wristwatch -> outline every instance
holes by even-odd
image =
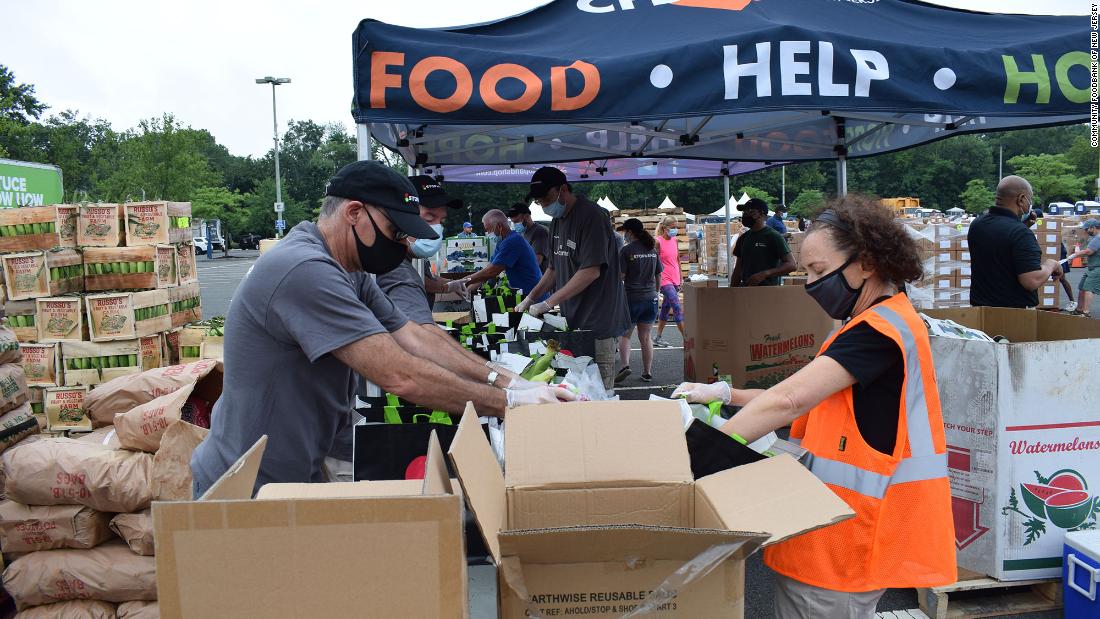
[[[495,386],[495,383],[499,377],[499,373],[495,370],[490,370],[488,375],[486,381],[489,386]]]

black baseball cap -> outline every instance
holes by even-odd
[[[419,196],[421,205],[428,208],[439,208],[446,207],[456,209],[463,208],[464,204],[463,200],[459,198],[454,198],[447,194],[438,180],[428,175],[418,175],[410,179],[416,188]]]
[[[526,199],[528,201],[545,197],[550,190],[555,187],[560,187],[568,182],[565,175],[560,169],[550,166],[545,166],[537,170],[533,175],[530,182],[530,187]]]
[[[767,204],[762,200],[758,198],[752,198],[745,203],[737,207],[739,211],[756,210],[762,211],[766,213],[769,210]]]
[[[508,217],[512,217],[520,215],[530,215],[531,211],[528,205],[520,203],[516,203],[508,210],[507,215]]]
[[[326,187],[325,195],[340,197],[365,203],[385,210],[388,218],[400,232],[418,239],[437,239],[438,235],[420,216],[419,206],[420,202],[416,188],[409,178],[382,164],[374,161],[357,161],[343,167],[331,178]]]

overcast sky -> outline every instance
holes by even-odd
[[[207,129],[235,155],[261,155],[271,148],[271,87],[254,84],[254,78],[269,75],[292,78],[293,83],[278,88],[280,127],[289,119],[312,119],[319,122],[338,121],[351,130],[351,33],[360,19],[373,18],[389,23],[419,27],[442,27],[490,21],[542,5],[546,0],[329,0],[295,1],[191,0],[171,2],[151,0],[25,0],[4,3],[4,35],[0,39],[0,62],[9,66],[19,81],[35,84],[39,98],[51,106],[51,112],[70,109],[109,120],[118,131],[134,126],[141,119],[169,112],[191,126]],[[937,0],[936,4],[985,11],[1087,15],[1088,0]]]

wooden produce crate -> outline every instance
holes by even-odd
[[[4,278],[7,297],[10,300],[23,300],[50,296],[49,280],[45,252],[38,251],[0,255],[3,264]]]
[[[200,359],[209,359],[224,360],[224,336],[220,336],[206,335],[203,340],[200,350]]]
[[[1045,579],[1005,582],[959,567],[959,580],[954,584],[940,587],[916,589],[919,607],[931,619],[955,619],[989,617],[997,617],[1056,610],[1063,606],[1061,579]]]
[[[168,366],[166,359],[165,341],[163,332],[152,335],[139,338],[140,351],[140,364],[143,369],[148,369]]]
[[[87,324],[84,319],[84,301],[82,296],[72,295],[73,296],[51,297],[35,299],[35,320],[38,341],[59,341],[64,340],[83,341],[88,338]]]
[[[125,244],[129,247],[187,242],[192,240],[191,221],[191,202],[182,202],[153,201],[128,203],[122,205],[125,222]]]
[[[56,248],[44,253],[47,265],[50,295],[55,296],[64,294],[84,292],[83,268],[83,256],[81,252],[72,248]]]
[[[85,300],[89,329],[89,340],[97,342],[131,339],[153,335],[171,329],[171,321],[168,290],[151,290],[134,293],[110,293],[87,296]]]
[[[55,225],[58,236],[58,246],[68,248],[73,248],[77,247],[77,229],[79,221],[79,205],[71,204],[63,204],[52,207],[56,210]]]
[[[61,384],[62,376],[60,361],[60,342],[50,342],[49,343],[27,344],[20,344],[22,359],[21,363],[28,386],[43,387],[55,386]]]
[[[56,223],[56,208],[51,206],[0,208],[0,252],[7,253],[50,249],[59,245],[59,239]]]
[[[159,255],[155,247],[149,246],[135,247],[89,248],[84,249],[84,266],[85,290],[90,292],[116,290],[147,290],[162,287],[157,263]]]
[[[178,283],[179,285],[194,283],[198,282],[196,257],[193,242],[184,243],[175,244],[175,266]]]
[[[181,363],[180,338],[182,332],[182,328],[175,328],[163,334],[164,346],[164,362],[166,366],[178,365]]]
[[[176,246],[170,244],[156,245],[156,259],[155,266],[157,274],[157,278],[158,288],[169,288],[179,285],[177,269]]]
[[[28,387],[28,400],[33,414],[39,423],[39,427],[41,431],[46,431],[48,424],[44,409],[44,397],[45,387]]]
[[[198,282],[189,284],[182,284],[176,287],[168,289],[171,303],[171,320],[173,328],[200,321],[202,317],[201,304],[201,293]]]
[[[98,203],[92,204],[80,205],[78,213],[77,232],[77,245],[81,247],[117,247],[123,244],[124,235],[122,212],[121,206],[117,204]]]
[[[182,329],[178,334],[179,354],[179,363],[184,364],[202,360],[202,350],[203,344],[206,338],[207,328],[204,326],[189,326]]]
[[[88,386],[81,386],[55,387],[46,389],[44,396],[44,408],[47,420],[47,429],[52,432],[64,431],[79,432],[91,432],[93,423],[84,410],[84,401],[88,391]]]
[[[86,385],[93,386],[126,375],[139,373],[146,368],[141,368],[140,343],[138,339],[107,342],[61,342],[62,363],[64,367],[64,386]]]
[[[33,343],[38,341],[38,332],[36,326],[36,302],[32,300],[22,300],[20,301],[7,301],[4,306],[4,324],[13,330],[18,341],[22,343]]]

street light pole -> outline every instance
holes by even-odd
[[[280,238],[285,227],[285,223],[283,219],[284,205],[281,196],[281,183],[278,130],[275,86],[282,84],[287,84],[291,82],[291,78],[277,78],[270,76],[255,79],[256,84],[271,84],[272,88],[273,130],[275,170],[276,200],[274,208],[277,215],[276,228],[276,238]]]

